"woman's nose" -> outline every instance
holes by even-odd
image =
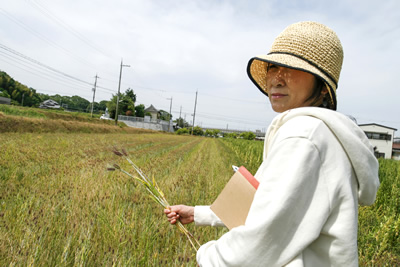
[[[275,74],[272,78],[272,85],[278,87],[283,86],[285,85],[286,71],[284,67],[279,67],[274,74]]]

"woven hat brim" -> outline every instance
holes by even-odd
[[[249,77],[257,87],[262,93],[268,96],[266,89],[266,76],[268,63],[271,63],[285,67],[299,70],[313,74],[317,76],[322,79],[327,86],[330,97],[334,106],[335,111],[337,105],[336,96],[336,92],[337,86],[329,76],[322,72],[322,71],[305,60],[294,55],[287,54],[273,53],[275,54],[261,55],[257,56],[251,59],[248,64],[247,71]]]

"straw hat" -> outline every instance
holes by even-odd
[[[266,76],[268,63],[273,63],[278,65],[303,71],[316,75],[324,81],[327,86],[332,103],[333,110],[336,110],[337,103],[336,100],[336,91],[337,87],[343,60],[343,49],[340,41],[336,34],[333,30],[322,24],[315,22],[300,22],[288,26],[274,41],[268,54],[254,57],[248,62],[247,72],[250,78],[257,87],[266,95]]]

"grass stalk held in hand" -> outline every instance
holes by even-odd
[[[108,170],[118,170],[141,183],[145,188],[151,198],[156,202],[166,209],[170,209],[170,206],[164,194],[158,185],[155,179],[149,179],[141,170],[129,157],[126,151],[123,148],[120,152],[118,149],[114,148],[113,153],[118,156],[122,157],[128,161],[128,162],[139,176],[133,175],[116,164],[113,165],[113,167],[109,167]],[[176,225],[181,232],[185,234],[192,246],[196,251],[200,245],[200,243],[194,237],[186,228],[180,221],[177,221]]]

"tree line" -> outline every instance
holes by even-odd
[[[56,101],[62,109],[80,112],[91,112],[92,103],[85,99],[79,96],[63,96],[58,94],[50,95],[39,93],[33,88],[20,83],[11,77],[4,71],[0,71],[0,97],[5,97],[11,99],[11,104],[13,105],[31,107],[39,107],[42,102],[50,99]],[[134,116],[139,117],[143,117],[151,114],[149,113],[145,114],[145,106],[142,104],[136,105],[136,95],[132,89],[128,89],[124,93],[120,93],[118,109],[118,115]],[[93,103],[93,112],[99,114],[103,114],[107,108],[108,110],[110,118],[115,118],[117,97],[117,94],[113,95],[109,101],[105,100]],[[172,118],[172,114],[160,109],[157,119],[168,120]],[[181,122],[183,127],[185,123]]]
[[[188,135],[190,134],[199,136],[214,137],[214,138],[223,137],[229,138],[236,139],[255,140],[256,136],[253,132],[249,131],[250,132],[243,132],[239,134],[237,133],[221,133],[221,131],[217,129],[207,129],[204,131],[201,127],[197,126],[196,126],[192,128],[186,126],[186,127],[181,128],[176,131],[176,134],[181,135]]]
[[[91,103],[87,100],[79,96],[62,96],[58,94],[54,95],[49,95],[37,92],[36,89],[27,86],[15,80],[11,77],[4,71],[0,71],[0,96],[11,99],[11,104],[13,105],[31,107],[39,107],[43,101],[51,99],[57,102],[62,108],[67,109],[71,111],[86,112],[91,112]],[[102,101],[99,103],[95,102],[93,106],[94,112],[99,113],[104,112],[108,101]]]

